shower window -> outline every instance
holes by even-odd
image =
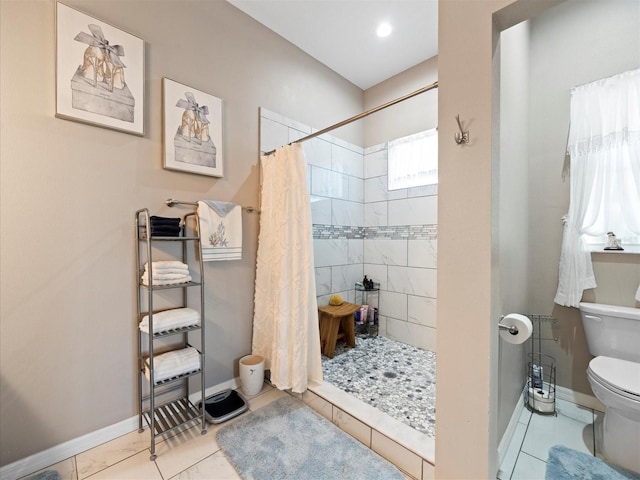
[[[438,184],[438,141],[437,128],[428,130],[390,141],[388,145],[388,190],[393,190],[434,184]]]

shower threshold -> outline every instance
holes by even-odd
[[[331,415],[330,420],[377,452],[400,468],[407,470],[405,466],[397,464],[397,459],[389,458],[385,450],[377,451],[371,440],[374,431],[386,437],[415,455],[417,460],[425,461],[431,465],[435,465],[435,438],[422,433],[399,421],[389,415],[354,397],[326,381],[318,382],[313,381],[308,386],[308,391],[303,396],[308,396],[305,400],[313,409],[316,399],[310,396],[315,395],[331,404],[331,410],[324,409],[318,405],[317,410],[325,416]],[[343,427],[337,420],[336,416],[340,415],[340,410],[372,429],[372,433],[369,442],[360,438],[347,428]],[[404,457],[403,461],[411,460]]]

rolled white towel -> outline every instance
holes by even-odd
[[[200,354],[194,347],[188,347],[183,349],[168,352],[154,356],[154,383],[156,384],[168,379],[200,370]],[[145,361],[145,376],[150,380],[149,363],[148,357]]]
[[[159,312],[153,315],[153,333],[156,333],[189,326],[198,325],[200,320],[200,315],[196,310],[189,308],[178,308]],[[149,333],[149,316],[145,315],[139,323],[139,328],[141,332]]]

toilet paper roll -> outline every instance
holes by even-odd
[[[515,326],[519,331],[514,335],[507,330],[503,329],[500,330],[500,334],[503,339],[509,343],[514,344],[521,344],[532,336],[532,324],[529,318],[523,315],[515,313],[511,313],[503,318],[500,323],[508,327]]]

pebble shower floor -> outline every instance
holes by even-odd
[[[379,336],[372,337],[357,335],[355,348],[349,348],[341,341],[336,346],[336,353],[333,359],[322,356],[324,380],[420,432],[435,437],[435,390],[436,354]]]

